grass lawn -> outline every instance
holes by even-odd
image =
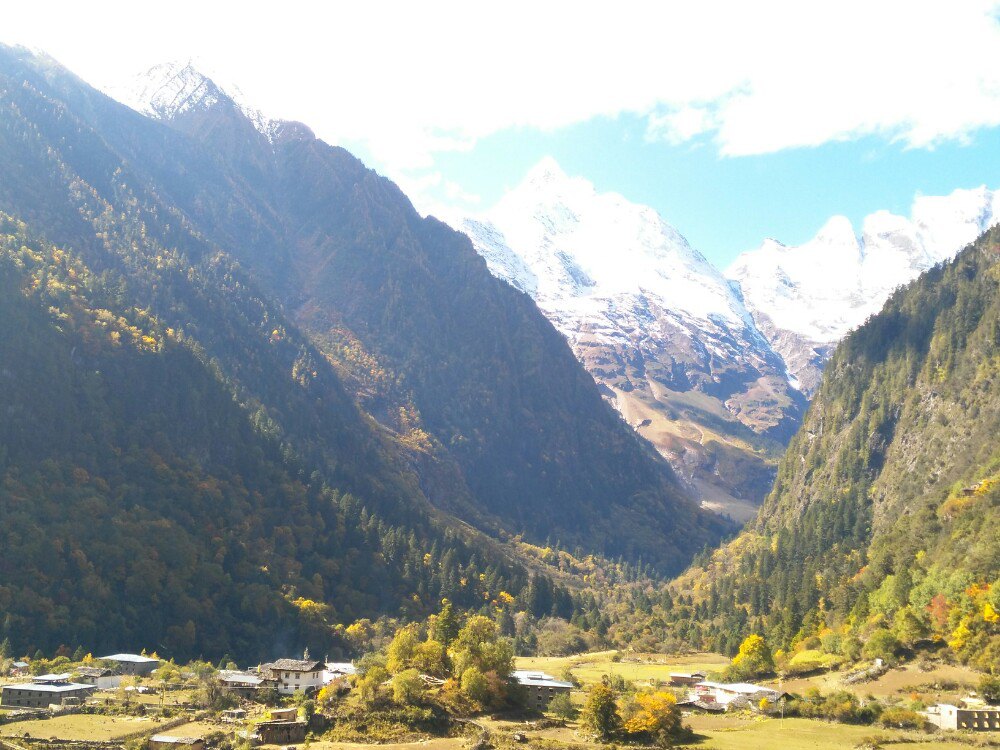
[[[75,714],[40,720],[14,722],[0,726],[0,736],[22,737],[26,735],[38,738],[53,738],[82,741],[93,740],[113,740],[140,730],[155,730],[156,726],[166,722],[134,717],[117,717],[98,715]]]
[[[704,653],[685,655],[669,655],[649,654],[623,655],[623,660],[619,662],[611,661],[616,651],[606,651],[563,657],[518,657],[515,661],[517,669],[540,670],[559,677],[567,666],[578,680],[585,685],[598,682],[603,675],[621,675],[624,679],[640,685],[649,685],[656,682],[668,682],[670,672],[718,671],[728,664],[729,660],[718,654]]]
[[[854,747],[867,738],[878,736],[882,747],[918,750],[967,750],[970,746],[967,742],[951,741],[943,737],[916,732],[904,732],[880,729],[876,727],[845,725],[809,719],[791,718],[787,719],[743,720],[722,716],[699,716],[688,717],[685,722],[703,739],[692,747],[707,750],[841,750]]]
[[[835,690],[846,690],[860,696],[873,695],[877,697],[918,695],[927,702],[954,702],[967,694],[967,690],[976,686],[981,676],[978,672],[962,665],[937,664],[930,671],[922,671],[914,661],[900,667],[892,669],[874,681],[845,685],[841,682],[846,672],[831,672],[798,679],[786,679],[783,684],[784,690],[800,694],[810,687],[815,686],[825,693]],[[939,687],[942,683],[954,683],[960,685],[958,689],[946,690]]]
[[[457,737],[455,738],[438,738],[408,743],[393,743],[373,745],[368,744],[319,741],[314,741],[309,744],[310,750],[370,750],[374,748],[381,750],[461,750],[469,745],[468,738]]]
[[[196,722],[189,722],[161,732],[156,733],[170,736],[187,737],[203,737],[217,731],[223,731],[230,732],[234,729],[234,725],[209,722],[200,721]]]

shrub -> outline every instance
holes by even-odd
[[[915,729],[922,728],[925,722],[922,715],[915,711],[901,707],[889,707],[884,710],[879,718],[879,723],[885,727]]]

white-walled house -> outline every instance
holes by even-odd
[[[277,690],[280,694],[290,695],[300,691],[307,693],[315,692],[324,686],[324,680],[325,664],[320,661],[288,659],[280,659],[271,663],[261,665],[260,670],[261,676],[274,682]]]
[[[707,700],[725,707],[735,700],[742,699],[757,702],[765,698],[775,703],[780,697],[780,693],[774,689],[750,683],[720,683],[708,681],[702,681],[694,685],[692,700]]]

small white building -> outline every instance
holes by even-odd
[[[326,662],[323,677],[323,684],[327,685],[337,680],[352,676],[358,672],[356,668],[351,662]]]
[[[773,702],[777,701],[780,697],[780,693],[774,689],[750,683],[720,683],[709,681],[695,683],[691,700],[707,700],[725,707],[737,699],[745,699],[756,703],[765,698]]]
[[[320,661],[288,659],[280,659],[269,664],[261,665],[260,671],[263,678],[273,681],[278,692],[286,695],[290,695],[300,691],[308,694],[316,691],[323,687],[324,681],[325,664]]]
[[[108,668],[96,667],[81,667],[76,670],[75,677],[79,683],[93,685],[99,690],[106,690],[115,689],[120,686],[122,677],[121,675]]]

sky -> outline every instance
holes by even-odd
[[[791,245],[806,241],[835,213],[855,222],[879,208],[907,215],[914,196],[1000,183],[1000,0],[783,2],[473,2],[215,2],[34,2],[4,8],[0,41],[42,49],[98,88],[113,85],[160,62],[189,59],[224,86],[238,85],[245,99],[270,116],[304,121],[323,139],[345,147],[400,184],[422,211],[485,211],[544,156],[554,157],[566,172],[656,209],[720,268],[769,236]]]

